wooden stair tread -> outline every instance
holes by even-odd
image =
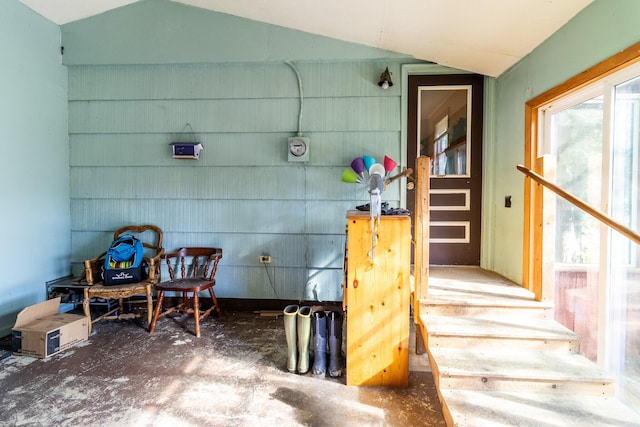
[[[492,318],[464,317],[437,315],[421,315],[422,321],[426,328],[429,336],[453,336],[481,338],[483,337],[506,338],[560,340],[577,340],[578,338],[575,333],[557,322],[547,319],[537,319],[533,322],[531,318],[521,319],[503,316]]]
[[[553,320],[553,303],[536,301],[532,293],[500,276],[477,267],[430,267],[428,297],[420,301],[419,320],[425,338],[429,360],[448,425],[461,427],[474,426],[640,426],[640,414],[616,398],[616,379],[579,353],[579,336]]]
[[[529,426],[541,427],[552,426],[640,426],[640,415],[611,396],[563,395],[551,393],[532,393],[467,390],[455,390],[441,390],[442,397],[446,403],[446,410],[450,412],[458,427]]]
[[[502,307],[506,306],[521,307],[534,307],[545,308],[552,307],[552,304],[538,301],[532,298],[515,295],[502,295],[491,293],[483,293],[479,292],[473,293],[469,293],[454,291],[433,289],[430,287],[428,299],[421,300],[421,305],[439,305],[446,304],[469,305],[476,305]]]
[[[533,298],[534,294],[521,286],[495,273],[475,267],[465,267],[461,266],[453,267],[439,267],[431,266],[429,273],[429,292],[436,289],[445,289],[451,291],[474,293],[491,293],[503,296],[510,295],[525,298]]]
[[[586,358],[578,354],[540,351],[519,351],[512,348],[496,348],[489,350],[474,348],[430,348],[429,351],[438,366],[439,374],[447,376],[489,376],[493,378],[526,379],[543,379],[547,381],[561,381],[588,382],[597,381],[610,384],[614,379]]]

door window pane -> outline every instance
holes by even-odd
[[[428,156],[433,160],[432,165],[431,176],[470,176],[470,119],[471,115],[470,108],[471,87],[465,86],[448,87],[444,86],[426,86],[419,88],[418,107],[419,115],[418,126],[419,144],[418,151],[419,155]]]

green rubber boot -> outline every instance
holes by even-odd
[[[297,327],[298,349],[298,374],[306,374],[309,370],[309,347],[311,331],[311,307],[307,306],[303,306],[299,308],[297,319]]]
[[[289,372],[295,372],[297,364],[297,316],[299,307],[296,305],[287,305],[284,310],[284,322],[285,332],[288,350],[287,351],[288,358],[287,363],[287,368]]]

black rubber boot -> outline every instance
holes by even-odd
[[[340,377],[342,374],[342,359],[341,355],[342,345],[342,328],[343,320],[342,313],[335,311],[329,313],[328,326],[329,358],[329,375],[332,377]]]
[[[326,352],[327,350],[327,319],[324,311],[317,311],[312,314],[313,336],[314,363],[312,370],[312,375],[325,375],[327,366]]]

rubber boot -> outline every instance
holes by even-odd
[[[298,368],[297,370],[299,374],[306,374],[309,370],[309,346],[311,331],[311,307],[307,306],[303,306],[299,308],[297,316],[297,327],[298,349]]]
[[[342,363],[341,359],[342,343],[342,326],[343,320],[342,313],[335,311],[329,313],[328,326],[329,357],[329,375],[332,377],[340,377],[342,374]]]
[[[327,349],[327,330],[326,313],[323,311],[317,311],[312,314],[313,332],[313,340],[314,362],[312,370],[312,375],[320,375],[325,376],[327,365],[326,353]]]
[[[288,350],[287,353],[288,357],[287,364],[287,368],[289,372],[295,372],[297,364],[297,329],[296,324],[298,311],[299,309],[297,305],[287,305],[284,310],[284,322],[285,332]]]

